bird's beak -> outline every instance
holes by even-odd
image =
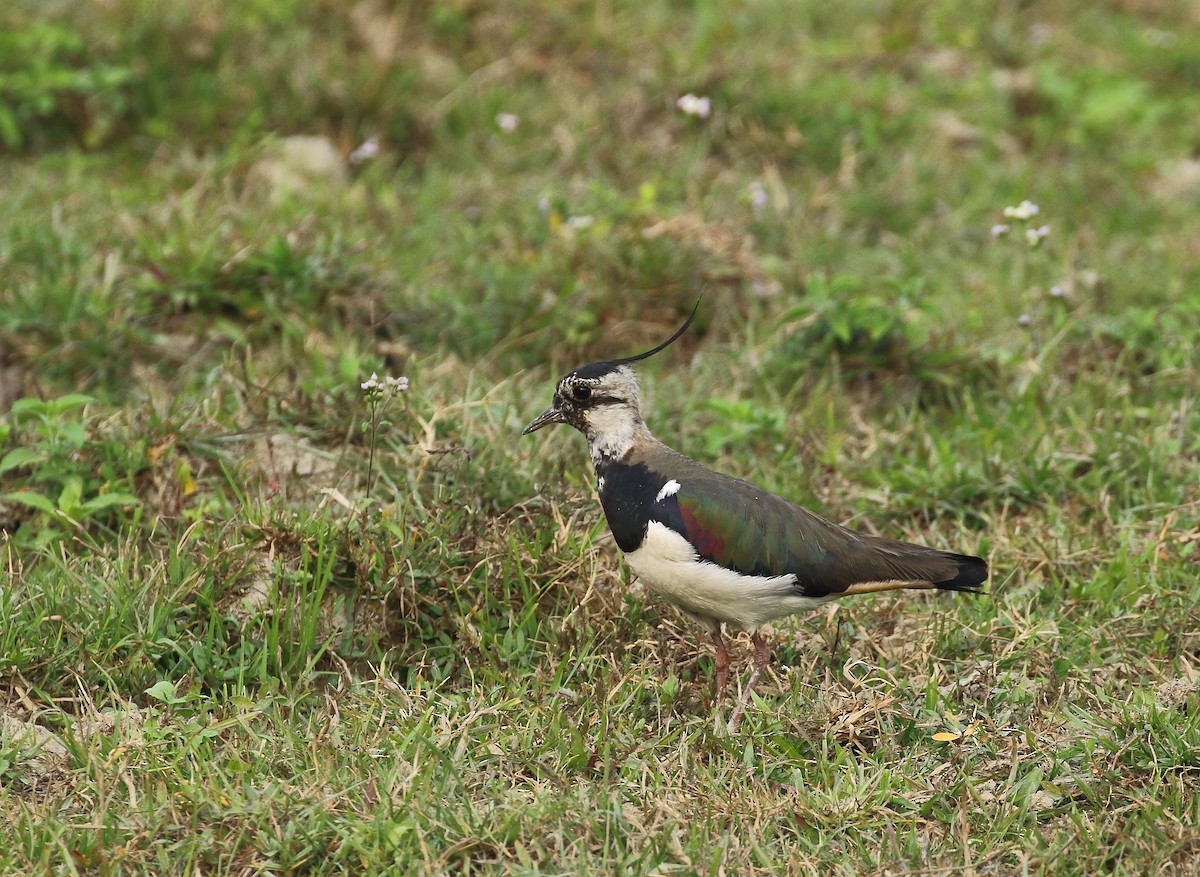
[[[526,435],[538,430],[548,425],[555,423],[561,423],[565,422],[561,411],[552,404],[527,426],[523,430],[522,435]]]

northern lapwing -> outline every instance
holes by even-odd
[[[523,436],[554,423],[567,423],[585,434],[596,473],[598,492],[609,527],[632,572],[654,593],[680,608],[708,629],[716,650],[715,710],[728,683],[729,655],[721,632],[723,624],[749,631],[755,650],[754,666],[729,721],[729,732],[735,731],[750,694],[769,661],[770,650],[759,630],[764,624],[844,596],[902,589],[934,589],[979,593],[989,571],[983,559],[861,533],[835,523],[751,483],[713,471],[666,446],[652,435],[642,417],[638,385],[631,365],[664,350],[685,332],[695,317],[696,310],[668,340],[645,352],[621,359],[592,362],[574,369],[559,380],[551,405],[523,430]]]

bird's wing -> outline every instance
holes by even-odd
[[[747,482],[714,473],[695,464],[676,478],[680,487],[651,506],[650,517],[684,536],[695,548],[701,558],[747,575],[796,575],[796,587],[806,596],[818,597],[838,594],[854,584],[891,581],[929,582],[939,587],[971,589],[981,581],[981,570],[966,562],[978,559],[857,533]]]

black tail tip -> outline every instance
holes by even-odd
[[[988,579],[988,566],[986,561],[979,557],[957,554],[947,554],[948,558],[956,562],[957,566],[956,574],[952,578],[935,583],[938,589],[979,594],[983,592],[983,583]]]

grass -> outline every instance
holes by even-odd
[[[403,3],[93,4],[84,11],[20,0],[0,14],[0,563],[0,873],[195,874],[1146,874],[1200,870],[1200,613],[1195,570],[1200,543],[1200,309],[1195,172],[1200,40],[1183,4],[807,4]],[[774,628],[775,662],[737,736],[715,735],[708,705],[714,662],[694,627],[629,580],[600,515],[581,438],[565,430],[519,439],[564,370],[589,359],[635,352],[664,338],[703,295],[696,329],[641,371],[653,429],[676,448],[869,531],[987,556],[994,572],[988,596],[859,599]],[[358,387],[373,371],[412,380],[376,417]],[[292,135],[324,136],[334,162],[296,171]],[[1003,208],[1029,198],[1041,212],[993,239]],[[674,103],[686,92],[712,97],[711,118],[687,117]],[[379,155],[351,165],[345,157],[371,137]],[[1045,222],[1051,233],[1033,247],[1023,233]]]

